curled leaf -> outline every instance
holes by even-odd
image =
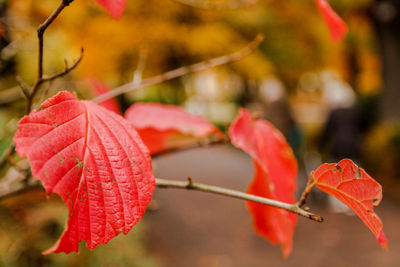
[[[202,138],[213,135],[223,140],[223,135],[216,127],[201,116],[191,114],[179,107],[175,106],[152,103],[137,103],[129,108],[125,114],[126,119],[132,123],[149,149],[152,154],[156,154],[166,150],[177,148],[199,142]]]
[[[325,22],[329,30],[331,38],[334,42],[338,42],[344,38],[348,30],[348,28],[346,24],[340,17],[331,7],[327,1],[328,0],[315,0],[315,2],[319,10],[322,15]]]
[[[120,116],[90,101],[80,101],[73,94],[64,91],[42,103],[40,111],[34,111],[20,120],[18,124],[18,130],[14,137],[17,152],[22,156],[27,156],[31,164],[33,176],[42,181],[47,193],[58,193],[69,207],[69,218],[66,229],[56,244],[44,253],[78,251],[78,245],[81,240],[85,240],[88,248],[92,249],[100,244],[105,244],[121,232],[125,234],[141,219],[151,198],[155,184],[155,180],[152,172],[151,159],[147,149],[130,123]]]
[[[323,191],[335,197],[352,209],[361,219],[368,228],[372,231],[376,238],[383,248],[387,249],[388,246],[386,237],[382,230],[383,226],[382,222],[376,213],[374,212],[373,207],[378,205],[382,198],[382,187],[361,168],[360,168],[349,159],[345,159],[336,164],[323,164],[314,172],[312,177],[316,186]]]
[[[248,153],[252,157],[255,168],[255,172],[254,177],[247,191],[248,193],[289,203],[295,203],[295,196],[297,173],[297,163],[292,151],[282,134],[273,125],[266,121],[252,118],[248,110],[241,109],[238,116],[231,126],[229,132],[232,144]],[[294,231],[297,221],[297,215],[281,209],[252,202],[246,202],[252,216],[254,225],[256,232],[271,242],[281,244],[284,257],[288,256],[292,250],[292,246]]]

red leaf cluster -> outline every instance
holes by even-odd
[[[100,244],[105,244],[111,239],[122,232],[126,234],[142,217],[151,198],[155,183],[148,149],[145,145],[149,146],[152,154],[176,147],[176,143],[169,142],[176,137],[190,136],[194,141],[213,134],[223,139],[222,133],[214,126],[202,117],[189,114],[180,108],[166,105],[137,103],[126,112],[127,121],[117,114],[89,101],[80,101],[70,92],[61,92],[43,103],[40,111],[34,111],[20,120],[17,133],[14,137],[17,152],[22,156],[28,156],[34,177],[41,180],[47,192],[59,194],[67,204],[70,212],[67,227],[58,242],[44,253],[78,251],[78,242],[85,240],[88,248],[92,249]],[[247,192],[256,195],[288,203],[295,203],[295,196],[297,172],[297,163],[292,151],[282,134],[267,121],[252,118],[248,110],[241,109],[238,116],[231,126],[229,132],[232,144],[249,154],[254,162],[255,174]],[[382,187],[362,169],[357,167],[352,161],[345,159],[336,164],[323,164],[312,174],[310,190],[314,186],[334,196],[350,207],[372,231],[383,248],[387,248],[387,241],[382,229],[382,222],[373,210],[373,205],[378,205],[382,198]],[[257,232],[272,243],[281,244],[284,258],[291,253],[294,231],[297,221],[297,215],[281,209],[252,202],[246,202]]]

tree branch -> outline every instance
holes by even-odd
[[[18,83],[27,99],[26,112],[25,114],[29,114],[32,109],[33,101],[40,88],[41,85],[46,82],[52,81],[67,74],[77,67],[81,61],[83,57],[83,47],[81,50],[81,54],[77,61],[70,67],[66,66],[65,70],[60,73],[46,77],[44,77],[43,72],[43,60],[44,38],[44,34],[47,28],[51,25],[54,20],[58,17],[65,7],[69,6],[74,0],[61,0],[58,6],[42,24],[40,24],[37,30],[38,38],[38,76],[36,81],[29,92],[25,84],[20,77],[16,78]],[[0,169],[4,167],[8,160],[15,152],[15,145],[12,145],[9,149],[0,160]]]
[[[207,185],[203,184],[195,183],[189,177],[188,181],[175,181],[156,178],[156,186],[160,188],[174,188],[191,190],[195,190],[217,194],[231,197],[241,199],[275,207],[289,211],[305,217],[318,222],[323,222],[323,218],[320,216],[309,212],[301,208],[296,204],[291,204],[282,202],[275,200],[257,196],[245,193],[238,191],[215,186]]]
[[[73,65],[69,67],[66,62],[65,69],[65,70],[59,73],[52,75],[48,76],[44,76],[42,79],[42,83],[46,82],[50,82],[54,80],[64,76],[68,74],[77,67],[82,60],[84,55],[84,50],[85,49],[81,48],[81,52],[79,58],[75,61]]]
[[[314,173],[312,171],[309,176],[309,178],[306,187],[303,192],[300,199],[297,204],[300,207],[304,206],[306,203],[308,196],[311,192],[312,188],[315,186],[315,182],[313,176]]]
[[[46,30],[59,15],[63,10],[66,7],[74,0],[61,0],[57,7],[43,23],[39,25],[37,32],[38,36],[38,76],[36,81],[33,86],[27,99],[27,105],[26,114],[29,114],[32,108],[33,101],[40,87],[46,80],[43,79],[43,62],[44,50],[43,52],[44,46],[44,34]]]
[[[100,103],[104,101],[127,92],[161,83],[169,80],[183,76],[187,74],[201,71],[210,68],[226,64],[232,62],[237,61],[248,55],[256,49],[260,45],[264,38],[262,34],[258,34],[254,40],[247,45],[247,46],[236,52],[231,54],[215,58],[207,61],[203,61],[195,64],[178,68],[150,78],[144,79],[140,84],[130,83],[121,86],[113,90],[92,99],[93,102]]]
[[[196,183],[190,178],[186,181],[167,180],[158,178],[156,180],[156,186],[160,188],[174,188],[179,189],[194,190],[211,193],[254,202],[286,210],[318,222],[323,222],[323,217],[312,213],[301,208],[296,204],[290,204],[271,199],[249,194],[234,190],[205,184]],[[38,188],[40,183],[36,180],[34,180],[27,183],[14,183],[11,187],[9,182],[5,181],[0,181],[0,200],[16,195],[31,189]]]

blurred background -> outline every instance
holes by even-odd
[[[79,56],[80,46],[85,48],[84,60],[71,74],[44,87],[37,99],[38,103],[60,90],[76,91],[81,97],[90,99],[95,93],[88,80],[95,78],[111,88],[159,74],[172,69],[234,52],[245,46],[259,33],[265,34],[265,40],[256,51],[238,62],[192,74],[164,83],[125,94],[117,98],[123,111],[133,103],[141,101],[179,105],[192,113],[203,115],[225,131],[241,107],[246,107],[271,122],[282,131],[293,148],[299,163],[299,192],[303,190],[309,172],[323,162],[336,162],[343,158],[350,158],[358,163],[383,185],[384,199],[376,210],[384,223],[384,229],[389,241],[389,252],[383,251],[367,228],[345,208],[323,194],[314,191],[308,206],[325,218],[325,223],[320,224],[300,218],[296,231],[293,252],[287,260],[282,259],[279,246],[273,246],[253,232],[251,219],[242,201],[200,193],[157,189],[150,207],[143,220],[126,236],[121,235],[106,246],[100,246],[90,253],[83,245],[80,254],[42,256],[41,252],[51,246],[62,232],[67,215],[67,209],[57,196],[46,196],[40,189],[2,200],[0,204],[0,266],[400,266],[400,234],[398,230],[400,195],[400,13],[400,2],[396,0],[333,0],[329,2],[349,26],[349,32],[344,41],[335,44],[330,40],[328,30],[312,0],[163,0],[129,0],[121,21],[114,20],[91,0],[73,1],[45,34],[45,73],[53,73],[63,69],[65,57],[70,62]],[[9,147],[19,118],[24,114],[25,100],[15,78],[18,74],[29,85],[34,82],[37,74],[37,49],[36,28],[57,6],[59,0],[0,0],[0,155]],[[154,158],[155,176],[169,179],[185,179],[189,176],[198,182],[208,183],[245,191],[253,175],[251,159],[229,145],[217,145],[212,147],[176,152]],[[17,169],[7,166],[0,171],[2,179],[18,174]]]

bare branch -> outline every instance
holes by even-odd
[[[185,151],[188,150],[199,148],[203,148],[210,147],[217,145],[228,144],[229,142],[227,138],[222,139],[212,138],[204,138],[190,144],[178,147],[173,147],[169,149],[164,150],[156,154],[152,154],[152,158],[156,158],[160,156],[164,156],[168,154]]]
[[[36,81],[33,86],[27,99],[27,105],[26,114],[29,114],[32,108],[33,100],[44,81],[43,77],[43,60],[44,50],[43,52],[44,46],[44,34],[46,30],[52,23],[60,14],[66,6],[67,7],[74,0],[61,0],[57,7],[43,23],[39,25],[37,32],[38,36],[38,76]]]
[[[145,68],[147,56],[147,50],[145,49],[141,49],[139,55],[139,57],[136,70],[134,72],[132,83],[136,85],[141,84],[142,80],[142,76],[144,68]]]
[[[68,74],[77,67],[82,60],[84,55],[84,50],[85,49],[81,48],[81,52],[79,58],[75,61],[73,65],[69,67],[67,61],[65,63],[65,70],[59,73],[52,75],[43,77],[42,79],[42,83],[46,82],[50,82],[54,80],[64,76]]]
[[[191,178],[187,181],[176,181],[156,178],[156,186],[160,188],[174,188],[191,190],[195,190],[217,194],[231,197],[241,199],[275,207],[289,211],[305,217],[318,222],[323,222],[323,218],[320,216],[309,212],[301,208],[296,204],[291,204],[278,201],[249,194],[238,191],[215,186],[208,185],[196,183],[195,184]]]
[[[44,38],[44,34],[46,30],[52,23],[60,14],[63,10],[66,7],[75,0],[61,0],[58,6],[42,24],[40,24],[37,31],[39,44],[38,47],[38,76],[36,81],[29,92],[25,84],[20,77],[16,77],[18,83],[27,99],[26,114],[30,113],[32,109],[33,101],[41,86],[45,82],[50,82],[69,73],[71,71],[81,62],[83,55],[83,47],[81,50],[81,54],[77,61],[70,67],[66,66],[65,71],[55,75],[47,77],[43,77],[43,58]],[[6,164],[8,160],[15,152],[15,145],[12,146],[5,154],[0,160],[0,169]]]
[[[16,80],[20,88],[24,95],[28,100],[29,97],[29,89],[27,85],[22,79],[20,76],[16,76]]]
[[[43,37],[46,30],[59,15],[63,10],[66,7],[74,0],[61,0],[58,6],[57,7],[45,21],[41,24],[39,26],[37,31],[39,44],[38,65],[38,80],[40,80],[43,76],[43,55],[44,39]]]
[[[310,194],[312,189],[315,185],[315,182],[313,176],[314,173],[312,171],[309,176],[309,180],[308,181],[306,187],[303,192],[300,199],[297,204],[300,207],[304,206],[306,203],[308,195]]]
[[[174,188],[179,189],[194,190],[211,193],[254,202],[286,210],[318,222],[323,222],[323,218],[320,216],[312,213],[301,208],[296,204],[291,204],[282,202],[275,200],[257,196],[230,189],[209,185],[196,183],[190,178],[186,181],[167,180],[158,178],[156,180],[156,186],[160,188]],[[1,181],[0,186],[0,200],[2,200],[9,197],[34,188],[38,188],[39,184],[37,180],[30,180],[26,183],[18,182],[20,183],[13,183],[10,187],[10,182],[6,181]]]
[[[258,34],[254,40],[247,45],[247,46],[236,52],[231,54],[215,58],[207,61],[203,61],[195,64],[178,68],[150,78],[145,79],[139,84],[129,83],[121,86],[113,90],[92,99],[93,102],[100,103],[114,97],[133,90],[142,88],[150,86],[157,84],[176,78],[183,76],[187,74],[197,72],[232,62],[237,61],[248,55],[256,49],[260,45],[264,38],[262,34]]]

